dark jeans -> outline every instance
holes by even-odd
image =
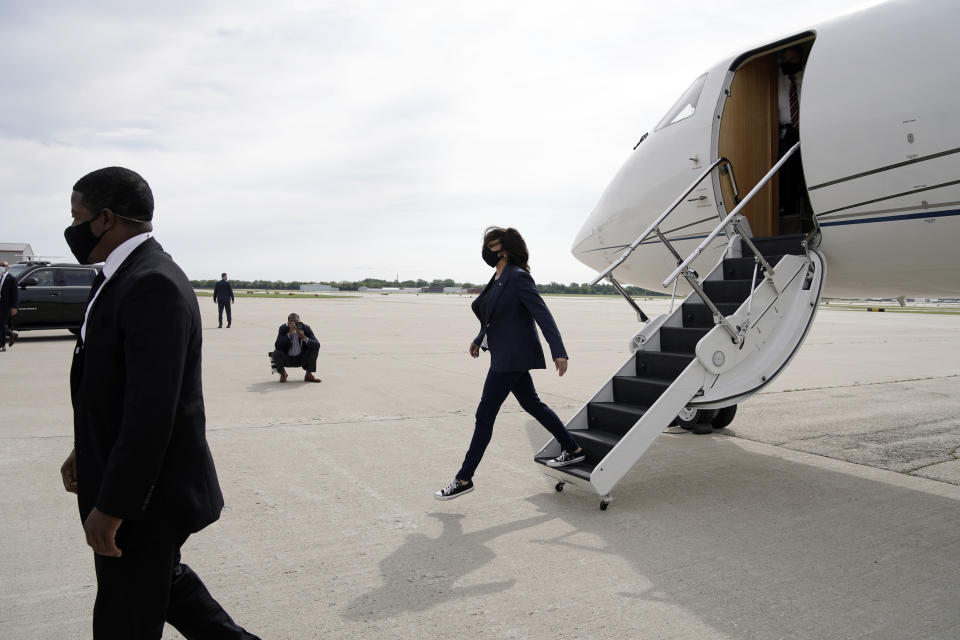
[[[538,397],[529,371],[503,372],[495,372],[491,370],[487,375],[479,405],[476,412],[475,430],[461,469],[455,476],[462,480],[471,480],[491,439],[494,422],[501,406],[511,391],[523,409],[532,416],[558,440],[564,450],[573,451],[577,449],[578,445],[556,414],[545,404]]]
[[[301,367],[306,371],[310,373],[316,372],[316,365],[319,351],[318,347],[306,344],[302,346],[301,354],[295,356],[291,356],[281,351],[274,351],[272,355],[273,360],[278,373],[285,373],[285,367],[290,366]]]
[[[218,301],[218,322],[221,326],[223,321],[223,317],[224,309],[226,312],[227,319],[228,325],[232,324],[231,309],[231,303],[228,301]]]
[[[187,565],[180,563],[180,549],[187,536],[159,535],[157,539],[133,548],[124,548],[122,557],[114,558],[94,554],[98,587],[93,616],[93,640],[160,640],[165,622],[172,625],[185,637],[191,640],[237,639],[258,640],[255,636],[238,626],[210,594],[198,576]]]

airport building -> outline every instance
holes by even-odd
[[[300,291],[317,292],[338,292],[340,288],[325,284],[300,284]]]
[[[34,260],[38,257],[30,245],[26,243],[0,243],[0,260],[10,263],[30,261]]]

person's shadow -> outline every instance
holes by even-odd
[[[516,531],[536,526],[555,517],[551,515],[539,515],[464,534],[461,520],[466,517],[462,514],[430,513],[430,517],[438,518],[443,526],[442,534],[434,539],[418,532],[408,535],[405,543],[379,563],[384,584],[372,592],[359,596],[346,606],[341,615],[344,619],[356,621],[391,618],[406,612],[426,610],[446,601],[500,592],[511,588],[517,580],[511,578],[493,582],[463,586],[455,586],[459,580],[497,557],[486,543],[500,536]]]
[[[275,374],[271,379],[255,383],[251,383],[248,387],[248,391],[262,394],[266,393],[282,391],[301,387],[302,385],[297,382],[303,382],[292,379],[285,384],[281,384]]]

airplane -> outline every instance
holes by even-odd
[[[728,57],[698,76],[654,128],[643,136],[604,192],[574,240],[572,254],[599,273],[592,284],[607,278],[647,324],[630,341],[631,356],[567,424],[587,452],[587,460],[573,468],[545,469],[560,492],[565,484],[588,486],[601,495],[605,510],[612,490],[662,430],[672,424],[700,430],[726,427],[734,417],[737,404],[762,389],[784,370],[804,341],[823,296],[851,298],[955,297],[960,288],[960,130],[960,88],[951,69],[960,55],[960,42],[952,31],[960,16],[956,0],[895,0],[841,17]],[[670,312],[651,320],[627,294],[621,283],[673,292]],[[799,61],[795,99],[785,110],[788,75],[780,70],[784,60]],[[534,458],[542,464],[560,449],[552,440]]]

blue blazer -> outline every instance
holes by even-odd
[[[485,336],[491,356],[491,371],[521,371],[546,368],[544,355],[534,323],[539,326],[550,347],[553,359],[568,357],[556,324],[548,308],[537,291],[531,275],[523,269],[514,265],[507,265],[498,281],[492,277],[483,292],[488,294],[485,315],[479,307],[479,297],[470,305],[481,324],[480,332],[473,342],[480,347]]]

